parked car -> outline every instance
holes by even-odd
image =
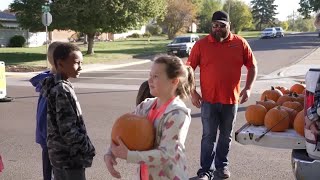
[[[275,38],[276,37],[276,33],[277,33],[276,29],[274,27],[272,28],[265,28],[261,33],[261,38]]]
[[[275,27],[276,31],[276,36],[279,37],[284,37],[284,31],[282,27]]]
[[[195,43],[197,41],[200,39],[198,35],[194,34],[187,34],[189,35],[176,36],[178,37],[174,38],[172,42],[167,45],[167,53],[170,55],[176,55],[180,57],[189,56],[191,52],[191,50]]]

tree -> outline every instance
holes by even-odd
[[[277,13],[275,12],[277,8],[277,5],[274,5],[274,0],[253,0],[251,1],[252,9],[252,13],[254,21],[257,25],[258,29],[260,30],[262,29],[262,25],[273,25],[275,20],[275,16]]]
[[[195,18],[196,12],[196,7],[191,1],[187,0],[167,0],[167,12],[165,16],[163,21],[160,23],[163,25],[167,28],[167,32],[168,36],[169,39],[173,39],[176,35],[177,33],[181,32],[185,32]]]
[[[320,10],[320,1],[318,0],[300,0],[299,5],[300,3],[300,8],[298,9],[298,13],[299,11],[301,15],[305,18],[311,18],[310,14],[312,11],[315,12],[319,10]]]
[[[288,21],[283,21],[281,22],[280,23],[281,28],[282,27],[284,31],[287,31],[289,27],[289,25]]]
[[[242,1],[238,0],[227,0],[224,5],[223,7],[224,11],[228,12],[229,8],[229,4],[230,6],[230,11],[229,16],[231,24],[231,30],[233,30],[236,34],[244,28],[250,28],[251,25],[252,27],[252,15],[250,9],[251,8]]]
[[[315,17],[312,17],[312,16],[308,19],[306,19],[302,16],[297,17],[293,22],[292,16],[289,16],[288,19],[287,24],[288,22],[288,29],[293,31],[306,32],[311,32],[315,31],[316,28],[314,27],[313,22],[315,21]]]
[[[14,0],[14,2],[10,4],[10,8],[9,9],[16,14],[17,21],[19,22],[20,27],[24,28],[22,29],[27,29],[32,32],[40,31],[44,31],[45,29],[41,22],[41,6],[45,4],[46,0]]]
[[[69,29],[87,34],[88,40],[88,47],[87,54],[94,54],[93,47],[95,34],[102,32],[123,32],[129,29],[132,29],[140,26],[147,22],[150,18],[163,17],[164,11],[165,13],[166,4],[165,0],[88,0],[56,0],[50,4],[51,12],[53,19],[50,29],[70,30]],[[43,29],[43,25],[41,23],[41,7],[46,0],[41,0],[42,3],[39,3],[39,0],[15,0],[11,5],[12,10],[17,13],[17,18],[22,27],[32,31]]]
[[[211,21],[213,12],[214,12],[221,9],[222,8],[222,4],[220,0],[203,0],[202,3],[202,5],[198,16],[199,24],[199,32],[202,32],[209,33],[211,25]]]

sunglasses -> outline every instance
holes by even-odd
[[[227,25],[225,24],[220,23],[222,24],[220,24],[216,23],[212,23],[212,28],[226,28]]]

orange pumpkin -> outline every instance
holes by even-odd
[[[252,124],[257,126],[264,125],[264,118],[267,112],[267,109],[263,106],[259,104],[255,104],[257,105],[251,105],[247,107],[245,114],[246,119],[249,124]]]
[[[305,96],[304,94],[299,94],[293,93],[294,97],[295,97],[295,101],[299,102],[302,106],[304,106],[304,102]]]
[[[304,110],[303,110],[299,112],[296,117],[294,121],[293,127],[297,133],[301,135],[302,136],[304,136],[304,127],[305,123],[304,116]]]
[[[272,86],[270,90],[267,90],[262,93],[260,100],[264,100],[266,96],[269,100],[270,99],[276,102],[280,96],[284,95],[283,94],[280,90],[276,89]]]
[[[303,108],[303,107],[299,102],[295,101],[287,101],[283,103],[282,106],[290,108],[296,110],[298,112],[300,112]]]
[[[295,110],[284,106],[280,106],[280,108],[285,110],[288,114],[289,118],[289,128],[292,128],[293,126],[294,120],[298,112],[298,111]]]
[[[269,129],[273,132],[282,132],[289,128],[289,116],[286,110],[283,109],[279,106],[269,110],[266,114],[264,121],[265,127]]]
[[[267,110],[268,111],[276,106],[276,105],[275,101],[271,100],[272,99],[267,99],[267,96],[264,97],[266,98],[262,101],[256,101],[256,104],[259,104],[265,107]]]
[[[295,84],[292,86],[291,85],[290,91],[293,92],[294,92],[298,94],[302,94],[305,88],[305,87],[302,83],[298,84],[299,83]]]
[[[155,130],[152,124],[148,121],[146,117],[144,117],[129,113],[127,113],[118,118],[115,122],[113,126],[111,135],[112,139],[112,141],[116,144],[118,144],[117,137],[118,135],[124,143],[128,148],[130,150],[135,150],[142,151],[149,150],[154,147],[153,146],[155,138]]]
[[[276,86],[275,89],[279,89],[283,94],[289,94],[290,92],[291,91],[287,88],[282,86]]]
[[[281,105],[285,102],[290,101],[295,101],[295,97],[294,97],[293,93],[288,93],[290,94],[286,94],[278,98],[278,100],[276,102],[277,105]]]

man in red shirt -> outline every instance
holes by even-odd
[[[229,16],[226,12],[218,11],[213,14],[211,30],[210,34],[204,38],[196,42],[192,50],[187,62],[194,70],[198,65],[200,69],[200,76],[201,96],[195,89],[192,95],[192,101],[193,105],[201,109],[201,115],[203,130],[201,145],[201,155],[200,163],[201,167],[197,172],[199,179],[212,179],[213,173],[210,169],[213,159],[217,175],[222,178],[229,178],[230,174],[228,167],[229,162],[227,158],[232,138],[232,132],[236,117],[238,107],[238,103],[242,104],[248,100],[251,91],[252,85],[257,75],[257,64],[250,47],[245,39],[230,32],[230,27]],[[245,87],[240,91],[241,69],[243,65],[247,67],[247,74]],[[214,149],[218,127],[219,129],[219,138],[216,145],[216,152]]]

